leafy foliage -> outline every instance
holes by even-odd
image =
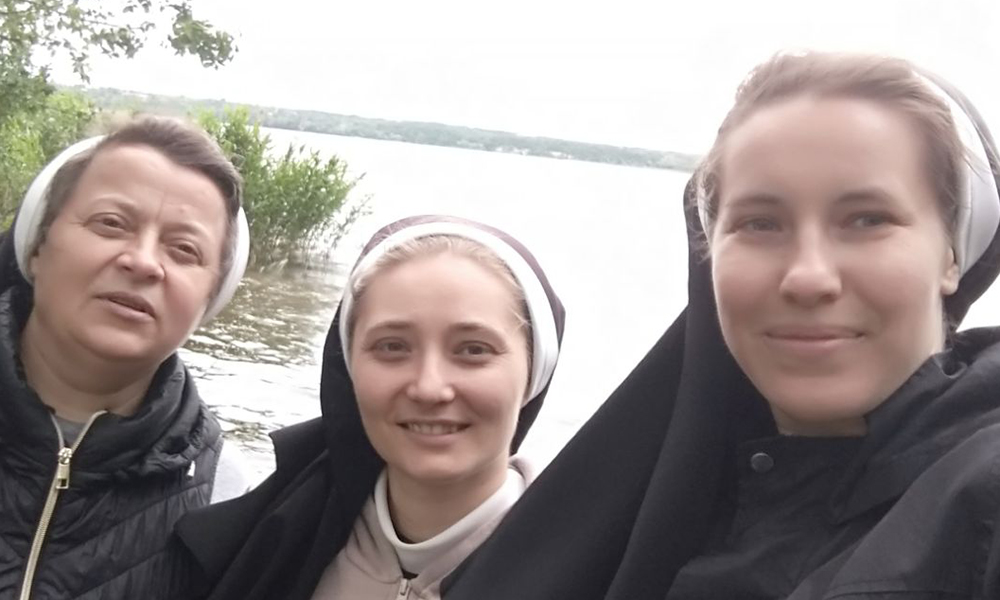
[[[65,146],[81,138],[95,115],[93,104],[82,95],[55,91],[48,81],[49,61],[68,57],[76,74],[84,81],[88,80],[89,60],[94,53],[116,58],[134,56],[157,28],[157,21],[172,23],[165,41],[179,54],[195,55],[206,66],[220,66],[231,60],[236,50],[231,36],[194,17],[188,0],[0,0],[0,225],[7,225],[27,186],[43,165]]]
[[[113,0],[109,3],[95,0],[0,0],[0,75],[47,79],[47,65],[34,65],[34,59],[41,54],[50,58],[60,52],[69,56],[75,73],[84,81],[88,80],[89,58],[94,51],[112,57],[133,57],[143,46],[148,36],[155,31],[157,18],[169,18],[172,30],[165,39],[179,55],[194,55],[206,66],[220,66],[231,60],[236,50],[232,36],[193,16],[189,0]]]
[[[366,200],[348,203],[348,196],[358,181],[347,176],[347,164],[335,156],[324,160],[317,152],[290,145],[284,153],[279,155],[272,154],[270,137],[260,131],[260,123],[252,121],[246,108],[227,110],[222,118],[203,112],[198,121],[218,142],[243,175],[245,183],[244,204],[251,230],[251,264],[259,268],[284,264],[322,246],[328,249],[334,247],[346,231],[366,211]]]
[[[0,119],[0,224],[5,229],[9,224],[29,184],[49,159],[65,147],[84,136],[94,116],[94,107],[87,99],[77,94],[66,92],[58,92],[43,98],[39,106],[33,109],[23,109]]]

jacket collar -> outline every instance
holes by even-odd
[[[204,406],[186,369],[176,353],[165,360],[155,374],[138,411],[129,417],[107,414],[100,416],[83,439],[73,459],[75,483],[147,475],[186,468],[203,450],[216,442],[221,432],[219,425]],[[25,382],[18,354],[20,336],[31,310],[30,287],[13,286],[0,294],[0,387],[3,399],[0,403],[0,441],[17,460],[50,469],[58,449],[58,437],[51,416],[51,410]]]
[[[885,503],[899,498],[928,467],[979,429],[1000,422],[1000,407],[996,403],[996,390],[1000,388],[1000,327],[967,331],[956,334],[951,348],[929,359],[888,399],[867,417],[868,433],[831,498],[830,509],[833,522],[843,523]]]

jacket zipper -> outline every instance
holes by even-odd
[[[410,579],[405,577],[401,580],[398,594],[398,598],[407,598],[409,594],[410,584]]]
[[[53,414],[52,420],[57,432],[59,447],[56,469],[32,543],[18,600],[30,600],[33,580],[42,548],[60,491],[69,488],[71,462],[73,455],[96,419],[107,411],[100,411],[90,416],[71,447],[65,447],[62,432]]]

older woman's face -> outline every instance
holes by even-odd
[[[864,433],[864,416],[880,404],[943,344],[942,297],[956,291],[959,275],[922,158],[923,148],[917,132],[905,117],[866,100],[801,98],[762,108],[732,132],[722,157],[722,191],[711,243],[713,278],[723,336],[738,362],[770,404],[780,431],[814,436]]]
[[[224,201],[217,187],[203,174],[177,165],[157,151],[145,146],[116,146],[99,152],[84,172],[75,189],[55,219],[30,266],[33,274],[35,306],[31,317],[47,332],[44,338],[61,345],[61,352],[76,352],[109,360],[132,362],[141,367],[156,366],[180,346],[199,323],[218,278],[227,222]]]

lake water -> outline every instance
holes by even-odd
[[[244,446],[258,478],[273,467],[267,431],[319,415],[318,387],[321,351],[347,270],[370,235],[380,226],[399,217],[421,213],[449,213],[491,223],[519,238],[537,256],[568,311],[561,358],[545,406],[521,450],[541,463],[550,459],[592,414],[686,304],[686,234],[680,202],[687,173],[276,130],[268,130],[279,150],[294,142],[345,159],[354,175],[364,174],[356,193],[369,196],[370,214],[357,223],[332,256],[333,264],[325,270],[247,276],[231,306],[215,321],[195,335],[181,354],[198,380],[199,390],[223,421],[228,436]],[[1000,323],[1000,289],[996,285],[972,310],[965,326]]]

